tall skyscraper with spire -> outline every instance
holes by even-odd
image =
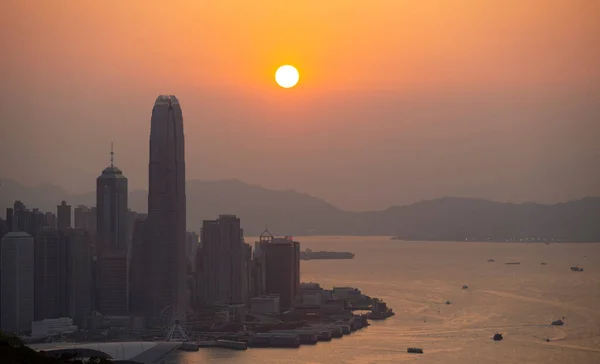
[[[146,290],[146,311],[152,317],[161,317],[166,312],[180,312],[188,309],[189,304],[186,298],[186,259],[185,255],[186,233],[186,205],[185,182],[184,138],[182,110],[176,97],[172,95],[161,95],[156,100],[152,111],[150,139],[148,215],[145,225],[146,235],[144,245]]]
[[[98,311],[105,315],[124,315],[128,313],[129,303],[129,280],[128,276],[129,264],[128,227],[128,182],[121,170],[114,165],[114,154],[111,142],[110,164],[97,179],[96,202],[96,214],[97,237],[96,250],[98,257],[98,267],[96,291],[96,304]]]

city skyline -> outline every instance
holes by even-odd
[[[445,362],[596,362],[600,350],[600,169],[600,0],[341,0],[286,2],[281,0],[167,1],[6,0],[1,6],[0,169],[0,357],[20,361],[174,363],[216,361],[226,363],[348,363],[401,362],[419,358]]]

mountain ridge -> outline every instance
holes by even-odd
[[[255,235],[260,233],[266,224],[273,233],[284,235],[384,235],[416,240],[460,240],[480,238],[509,239],[527,236],[538,236],[577,241],[600,241],[600,224],[596,223],[596,216],[600,216],[600,197],[590,197],[553,204],[497,202],[479,198],[461,197],[443,197],[400,206],[391,206],[385,210],[357,212],[345,211],[320,198],[293,190],[273,190],[234,179],[220,180],[188,180],[186,186],[188,231],[199,231],[203,220],[216,218],[220,214],[236,214],[241,218],[246,234]],[[58,186],[47,183],[31,187],[9,179],[0,179],[0,208],[11,207],[15,199],[23,201],[28,208],[38,208],[42,211],[54,211],[62,199],[74,206],[81,204],[95,206],[95,193],[72,194]],[[147,207],[147,191],[139,189],[129,192],[129,207],[134,211],[145,212]]]

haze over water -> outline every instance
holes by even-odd
[[[302,282],[318,282],[325,288],[336,286],[355,286],[368,295],[383,298],[397,314],[388,320],[373,322],[371,326],[343,338],[297,349],[250,349],[244,352],[212,348],[193,353],[177,352],[167,363],[189,364],[202,363],[391,363],[419,361],[429,363],[600,363],[600,244],[554,243],[550,244],[423,242],[392,241],[385,237],[298,237],[302,249],[352,251],[357,255],[353,260],[301,261]],[[424,355],[406,354],[406,348],[413,346],[424,348]],[[561,327],[550,326],[551,321],[564,317],[565,325]],[[492,337],[496,332],[504,334],[504,341],[494,342]],[[584,272],[573,272],[569,269],[573,264],[584,268]],[[510,261],[520,261],[521,265],[504,265]],[[469,286],[468,290],[461,289],[464,284]],[[251,243],[255,238],[245,238]],[[443,304],[448,299],[452,305]],[[492,257],[496,262],[487,262]]]

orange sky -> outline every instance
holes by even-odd
[[[393,183],[401,177],[387,170],[427,165],[428,173],[417,178],[437,175],[447,163],[435,162],[436,151],[420,151],[419,145],[448,144],[442,155],[457,155],[455,162],[467,171],[474,171],[478,162],[470,162],[451,145],[462,139],[472,142],[495,133],[509,139],[510,129],[522,124],[525,131],[543,127],[553,142],[508,157],[489,150],[483,155],[504,166],[526,154],[532,163],[518,167],[529,169],[542,163],[548,170],[558,157],[545,159],[540,151],[564,144],[564,132],[582,131],[558,153],[570,169],[575,161],[597,155],[593,138],[599,134],[597,124],[600,69],[600,0],[446,0],[304,1],[246,0],[208,1],[186,0],[152,1],[4,0],[0,14],[1,40],[2,110],[0,152],[4,153],[22,142],[32,151],[22,159],[37,167],[35,173],[14,161],[8,165],[9,177],[33,182],[50,181],[74,190],[88,191],[87,181],[101,170],[106,147],[112,139],[130,156],[120,160],[134,187],[145,187],[144,169],[150,107],[157,93],[175,92],[183,103],[188,147],[189,178],[217,178],[234,177],[276,188],[294,188],[314,194],[349,208],[369,208],[467,191],[469,185],[459,179],[401,193]],[[298,87],[284,91],[274,84],[273,74],[279,64],[294,64],[302,74]],[[69,148],[78,150],[83,175],[74,182],[61,177],[73,164],[66,161]],[[360,174],[360,170],[385,182],[380,196],[357,198],[358,191],[372,191],[372,184]],[[512,188],[499,194],[497,185],[479,193],[493,198],[518,199],[530,196]],[[355,183],[341,192],[334,181],[324,182],[322,177],[333,165],[339,166],[334,176]],[[278,177],[275,172],[246,167],[259,162],[303,179]],[[65,157],[40,156],[36,149],[58,148]],[[563,192],[563,197],[599,192],[582,186],[578,191]],[[212,152],[222,155],[218,163],[205,156]],[[577,184],[585,187],[594,176],[588,175]],[[558,187],[542,196],[546,198],[567,187]],[[409,159],[403,155],[409,152],[423,157]],[[262,136],[268,143],[248,142]],[[329,161],[320,166],[314,155]],[[512,165],[506,173],[516,173]],[[409,178],[406,185],[417,183]]]

